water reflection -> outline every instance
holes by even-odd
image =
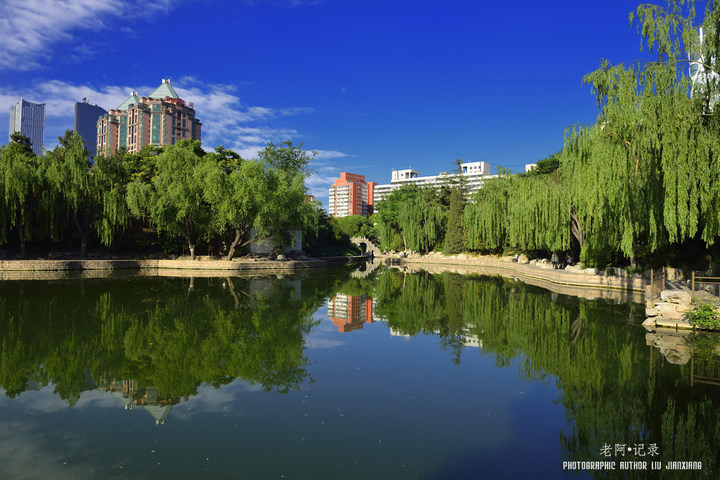
[[[379,276],[376,289],[378,314],[386,318],[391,329],[402,334],[434,333],[439,336],[441,346],[452,353],[452,361],[460,365],[463,348],[470,337],[482,346],[481,354],[491,356],[499,368],[518,362],[520,378],[555,382],[560,393],[559,399],[572,423],[572,429],[560,431],[561,456],[570,459],[603,460],[600,454],[603,444],[662,444],[662,457],[667,460],[702,460],[707,472],[717,472],[720,436],[718,375],[720,344],[717,335],[671,337],[646,333],[639,325],[642,320],[640,305],[601,300],[595,301],[561,295],[520,285],[510,279],[454,275],[407,274],[389,269]],[[628,472],[627,478],[644,478],[646,473]],[[629,461],[633,458],[613,454],[612,459]],[[711,389],[698,387],[701,382],[712,385]],[[643,341],[652,346],[648,352]],[[685,472],[690,479],[696,474]],[[652,357],[657,349],[662,354]]]
[[[503,438],[503,446],[523,457],[533,455],[528,446],[537,434],[534,424],[553,408],[562,408],[566,422],[553,424],[549,441],[532,447],[537,456],[551,456],[555,470],[539,470],[539,478],[556,478],[560,473],[559,460],[639,460],[628,453],[601,454],[604,445],[658,445],[662,461],[703,461],[702,472],[682,472],[682,478],[712,478],[717,471],[720,439],[720,341],[716,335],[661,331],[647,332],[640,326],[645,308],[640,304],[570,296],[498,277],[419,273],[382,268],[361,276],[342,269],[301,276],[248,278],[142,279],[134,278],[64,281],[8,282],[0,284],[0,386],[9,398],[50,385],[62,400],[73,406],[84,392],[100,390],[118,399],[117,408],[145,409],[159,425],[209,387],[224,388],[238,379],[266,391],[289,393],[255,402],[248,418],[257,417],[258,430],[247,433],[284,452],[300,451],[285,432],[294,431],[297,443],[311,437],[343,444],[369,466],[416,450],[418,465],[431,456],[436,470],[414,470],[405,476],[434,478],[477,471],[478,465],[494,465],[499,451],[466,450],[468,441]],[[539,396],[520,401],[517,396],[493,400],[503,392],[508,378],[529,385],[541,385],[552,389],[554,403]],[[337,344],[340,332],[356,332],[342,339],[343,349],[308,349],[308,341],[322,329]],[[438,439],[434,448],[449,453],[462,448],[463,473],[451,453],[442,458],[426,450],[425,437]],[[496,418],[500,410],[510,418],[501,430],[483,430],[485,418]],[[368,341],[375,357],[392,359],[369,375]],[[333,434],[324,433],[331,425],[326,416],[342,405]],[[417,396],[429,402],[443,394],[453,401],[435,405],[416,403]],[[320,465],[327,459],[300,455],[302,464]],[[263,406],[277,397],[287,399],[278,409]],[[308,407],[310,394],[315,394],[317,422]],[[623,472],[623,478],[646,478],[645,472]],[[430,382],[433,372],[445,369],[440,381]],[[382,437],[382,453],[377,443],[384,428],[395,433]],[[457,438],[439,434],[445,428],[457,433]],[[407,434],[426,427],[425,436]],[[454,411],[463,412],[462,421],[451,417]],[[269,423],[277,436],[261,429]],[[306,452],[323,450],[311,444]],[[606,479],[603,472],[587,474]],[[460,435],[474,421],[466,437]]]
[[[144,408],[155,420],[156,424],[163,424],[172,409],[172,406],[179,403],[179,399],[165,396],[155,386],[139,386],[137,380],[124,380],[110,379],[106,380],[102,378],[98,380],[103,391],[110,392],[113,396],[121,401],[127,411],[137,407]]]
[[[364,324],[372,323],[377,320],[373,316],[373,302],[372,298],[361,295],[349,295],[338,293],[328,300],[328,315],[331,320],[338,328],[338,332],[348,332],[353,330],[362,329]]]
[[[197,393],[201,383],[218,387],[238,378],[267,390],[285,392],[297,388],[308,376],[304,340],[313,325],[312,315],[334,288],[335,282],[343,282],[349,271],[313,278],[301,293],[301,279],[293,277],[248,278],[132,279],[108,279],[91,281],[29,282],[4,283],[0,288],[0,335],[2,339],[0,386],[11,399],[25,391],[52,384],[58,396],[73,406],[83,392],[98,388],[122,394],[131,404],[145,407],[173,405]]]

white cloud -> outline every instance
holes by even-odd
[[[255,105],[245,105],[237,94],[234,85],[206,84],[192,77],[184,77],[172,83],[179,96],[192,103],[202,124],[202,140],[206,149],[211,150],[220,145],[235,151],[245,158],[256,158],[258,153],[269,142],[277,144],[290,139],[296,140],[303,135],[295,129],[278,125],[279,121],[285,123],[294,116],[311,114],[314,110],[307,107],[274,108]],[[84,98],[108,110],[116,107],[126,100],[131,91],[137,91],[141,96],[151,93],[158,85],[132,86],[110,85],[98,87],[88,84],[73,84],[59,80],[50,80],[19,88],[0,87],[0,111],[5,111],[20,98],[46,104],[46,135],[45,148],[51,150],[57,143],[56,138],[73,126],[74,103]],[[353,156],[341,151],[329,149],[318,149],[310,167],[315,171],[306,182],[312,194],[320,198],[327,198],[327,189],[337,176],[341,169],[331,161]],[[0,116],[0,131],[7,131],[7,116]]]
[[[226,85],[206,85],[190,77],[179,80],[182,87],[173,85],[181,98],[193,103],[199,118],[203,124],[202,131],[203,143],[212,149],[220,144],[251,157],[268,142],[281,142],[299,135],[295,129],[280,127],[271,127],[267,123],[276,118],[312,112],[309,108],[296,108],[276,109],[260,106],[245,106],[234,92],[234,87]],[[75,102],[86,98],[108,110],[117,107],[129,96],[131,91],[136,91],[141,95],[147,95],[158,86],[124,86],[112,85],[100,87],[89,85],[77,85],[58,80],[51,80],[16,89],[0,86],[0,109],[6,110],[20,98],[46,104],[46,138],[54,139],[72,126]],[[46,148],[53,147],[46,143]]]
[[[150,11],[167,11],[176,0],[157,0],[153,1],[123,0],[112,2],[103,2],[95,0],[4,0],[0,5],[0,69],[28,70],[40,67],[43,60],[52,56],[54,43],[71,41],[75,32],[79,30],[98,30],[105,27],[105,22],[118,18],[126,18],[128,13],[140,10],[146,14]]]
[[[90,478],[99,476],[104,477],[104,472],[99,472],[97,468],[82,462],[82,460],[67,464],[68,455],[67,451],[49,443],[44,432],[32,425],[38,422],[16,421],[1,421],[0,426],[0,462],[3,478],[24,479],[51,478],[60,480],[65,479]],[[83,445],[81,440],[66,435],[62,440],[72,442],[73,446],[80,451],[87,451],[87,445]]]
[[[352,156],[346,153],[334,150],[316,150],[317,155],[314,157],[319,160],[322,159],[330,159],[347,157]]]

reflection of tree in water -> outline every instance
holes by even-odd
[[[156,389],[164,399],[185,399],[195,394],[202,383],[218,387],[237,378],[281,393],[298,388],[308,375],[303,340],[313,325],[312,314],[334,290],[334,285],[348,277],[346,269],[330,273],[311,274],[303,282],[300,296],[301,277],[252,279],[242,278],[151,279],[141,278],[87,281],[19,282],[7,283],[0,287],[0,385],[12,399],[30,386],[53,384],[57,394],[73,405],[83,392],[97,387],[101,378],[140,382],[145,392],[149,388]]]
[[[703,470],[699,472],[682,471],[682,478],[716,478],[720,437],[720,419],[717,408],[720,398],[720,386],[713,389],[691,387],[689,365],[677,366],[666,362],[648,375],[649,354],[638,315],[643,309],[602,300],[593,301],[560,295],[554,301],[550,292],[499,278],[453,275],[404,274],[396,270],[385,270],[378,278],[374,295],[377,300],[376,312],[387,319],[391,329],[411,336],[421,332],[438,334],[444,347],[453,352],[452,361],[459,364],[463,335],[475,335],[482,344],[482,354],[494,357],[496,365],[505,367],[517,362],[520,377],[529,380],[555,381],[561,394],[558,401],[565,409],[571,429],[561,432],[560,443],[563,458],[570,460],[606,460],[599,454],[603,444],[658,444],[661,457],[636,458],[628,456],[617,460],[703,461]],[[623,472],[623,478],[646,478],[645,472]],[[675,478],[676,472],[664,471],[659,478]],[[597,473],[603,479],[606,473]]]

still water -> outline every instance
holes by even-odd
[[[718,478],[720,379],[717,337],[666,332],[649,333],[641,326],[645,305],[608,300],[590,300],[556,293],[501,277],[415,274],[383,268],[362,279],[346,268],[288,276],[204,278],[121,276],[97,279],[0,281],[0,478],[26,479],[141,478],[351,479],[578,478]],[[613,463],[615,470],[597,470]]]

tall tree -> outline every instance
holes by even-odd
[[[204,196],[210,205],[216,226],[220,234],[231,232],[234,236],[228,248],[226,259],[232,261],[236,248],[244,246],[256,240],[256,238],[248,238],[253,227],[260,232],[264,227],[264,223],[267,219],[262,215],[274,192],[270,191],[269,176],[263,161],[243,161],[232,168],[212,160],[203,163],[205,171],[200,174],[204,179]]]
[[[309,153],[303,150],[303,144],[293,145],[291,141],[285,141],[278,146],[272,143],[270,143],[258,153],[258,158],[274,168],[288,172],[292,174],[299,174],[304,178],[308,177],[312,172],[309,165],[318,152],[312,152]]]
[[[213,162],[198,155],[202,152],[197,141],[184,140],[173,146],[167,147],[156,159],[157,174],[148,184],[137,178],[128,185],[127,199],[131,212],[137,216],[147,216],[150,222],[160,231],[168,231],[182,236],[187,243],[191,258],[195,260],[195,250],[198,240],[208,235],[211,222],[210,208],[204,197],[204,188],[203,174],[207,169],[203,162]]]
[[[92,227],[97,234],[102,244],[110,246],[113,242],[118,232],[122,232],[130,222],[131,214],[127,201],[127,187],[131,177],[129,169],[122,152],[117,152],[109,157],[101,156],[97,157],[91,169],[97,192],[99,203],[98,207],[94,211]]]
[[[299,230],[306,224],[316,224],[317,218],[315,206],[308,199],[305,181],[313,171],[309,166],[316,155],[314,151],[309,153],[304,150],[302,144],[294,145],[289,140],[277,146],[271,143],[258,153],[259,159],[267,165],[269,193],[271,191],[270,201],[265,204],[261,212],[262,220],[258,236],[255,241],[267,236],[273,236],[277,240],[287,240],[291,230]]]
[[[65,208],[70,220],[80,236],[81,240],[80,256],[85,258],[87,251],[87,246],[92,214],[94,209],[100,204],[100,200],[91,168],[88,152],[85,148],[82,139],[77,132],[68,129],[63,137],[58,137],[59,145],[48,153],[48,163],[46,173],[51,195],[57,200],[57,208]]]
[[[447,211],[440,201],[437,189],[421,189],[413,196],[405,199],[400,205],[397,221],[408,249],[428,252],[441,242],[446,227],[447,217]]]
[[[421,194],[419,187],[414,184],[406,184],[400,188],[392,191],[387,197],[377,203],[373,217],[376,222],[376,230],[378,238],[382,247],[387,250],[396,250],[408,248],[405,234],[399,223],[399,216],[402,205]]]
[[[24,257],[26,253],[26,241],[30,239],[33,231],[32,216],[36,210],[40,189],[39,162],[32,150],[31,141],[25,136],[16,132],[11,135],[11,142],[6,146],[0,147],[0,191],[2,191],[2,229],[0,233],[0,240],[6,241],[6,228],[14,229],[17,233],[20,247],[20,256]]]
[[[462,159],[457,159],[455,163],[456,167],[455,174],[452,178],[452,186],[445,239],[444,252],[452,254],[459,253],[465,249],[465,241],[463,227],[463,212],[465,207],[466,183],[462,168]]]

